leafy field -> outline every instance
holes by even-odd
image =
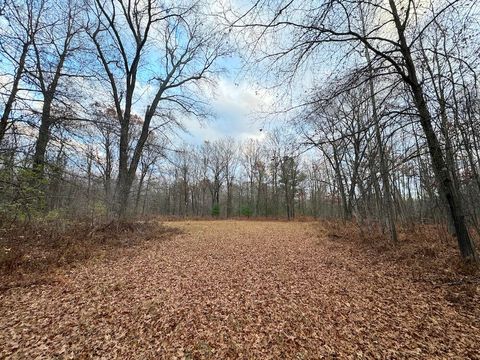
[[[185,221],[165,223],[178,230],[170,237],[145,242],[131,248],[117,249],[119,256],[89,259],[71,268],[57,269],[48,282],[27,286],[10,287],[0,291],[0,358],[84,358],[95,357],[116,358],[242,358],[246,359],[291,358],[299,359],[330,358],[480,358],[479,289],[474,277],[464,279],[466,283],[422,279],[402,262],[389,261],[370,255],[350,241],[330,236],[319,224],[303,222],[231,221]]]

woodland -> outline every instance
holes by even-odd
[[[480,141],[480,3],[469,0],[0,0],[0,357],[11,358],[303,358],[479,358],[479,343]]]

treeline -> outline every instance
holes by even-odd
[[[278,69],[279,79],[302,79],[307,72],[313,80],[314,89],[300,96],[303,106],[291,106],[304,110],[295,116],[295,122],[309,143],[317,148],[327,160],[334,174],[345,217],[350,219],[355,211],[363,217],[374,214],[376,218],[387,224],[393,242],[397,241],[396,223],[403,218],[413,216],[412,220],[431,216],[433,208],[442,209],[452,234],[456,235],[462,256],[467,259],[476,258],[471,231],[480,232],[478,222],[480,185],[479,170],[480,101],[478,77],[480,65],[479,51],[480,9],[478,2],[465,0],[447,1],[400,0],[312,1],[308,0],[286,1],[259,1],[234,26],[243,29],[255,29],[263,41],[246,39],[262,66]],[[429,204],[413,214],[409,204],[427,198]]]
[[[69,206],[73,200],[89,210],[95,170],[105,178],[105,201],[109,210],[121,218],[128,216],[133,184],[151,161],[160,156],[171,135],[181,127],[180,118],[187,116],[205,117],[207,113],[205,95],[218,70],[216,61],[231,52],[225,31],[212,21],[204,4],[189,1],[168,3],[154,0],[137,1],[115,0],[4,0],[0,7],[0,74],[1,96],[0,144],[1,152],[0,177],[2,213],[9,217],[29,218]],[[78,182],[87,181],[84,191]]]
[[[253,217],[275,217],[286,218],[305,217],[356,220],[364,224],[379,224],[388,232],[388,216],[386,212],[377,146],[375,142],[375,127],[367,125],[371,118],[354,108],[355,118],[363,118],[365,127],[352,139],[348,136],[340,142],[327,143],[312,147],[301,143],[301,138],[275,131],[262,140],[250,140],[236,143],[232,138],[207,143],[196,147],[185,147],[161,165],[162,171],[151,171],[164,175],[145,186],[153,193],[142,196],[139,190],[137,202],[145,201],[147,211],[157,212],[164,215],[188,216]],[[385,147],[387,152],[386,161],[389,171],[388,181],[392,199],[391,205],[395,218],[395,224],[428,223],[442,223],[448,218],[445,206],[434,190],[435,178],[428,166],[428,156],[423,145],[410,150],[419,156],[405,155],[404,148],[407,144],[394,138]],[[478,231],[477,216],[479,193],[476,183],[470,176],[462,179],[465,207],[469,212],[469,225]],[[416,164],[422,165],[423,172],[416,170]],[[336,118],[336,127],[345,123]]]
[[[298,216],[330,217],[382,225],[396,243],[398,223],[425,222],[445,223],[457,238],[463,258],[475,259],[472,235],[480,232],[480,102],[478,76],[480,68],[480,11],[478,3],[466,0],[444,1],[397,0],[313,1],[257,1],[244,14],[238,9],[224,9],[214,18],[206,15],[207,4],[114,0],[5,0],[0,9],[1,82],[0,163],[1,211],[5,220],[60,216],[96,218],[154,214],[185,216],[268,216],[292,218]],[[217,61],[232,53],[232,43],[258,65],[253,69],[271,81],[276,73],[276,89],[286,89],[279,101],[290,120],[288,130],[268,132],[262,140],[241,142],[225,139],[196,146],[178,144],[176,133],[181,130],[184,116],[204,117],[209,113],[205,93],[218,71]],[[304,88],[304,78],[311,79],[312,87]],[[300,77],[302,87],[293,86]]]

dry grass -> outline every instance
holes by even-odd
[[[402,245],[393,249],[387,244],[343,238],[341,226],[334,230],[311,223],[224,221],[184,221],[166,224],[180,233],[169,241],[149,241],[133,251],[114,258],[96,259],[70,270],[58,272],[56,283],[9,289],[0,294],[0,357],[25,358],[63,358],[196,359],[231,359],[408,358],[479,358],[480,350],[479,309],[462,304],[478,301],[478,288],[463,291],[462,286],[437,283],[418,277],[401,255]],[[427,250],[423,255],[426,263],[436,258]]]
[[[385,266],[385,271],[392,276],[398,276],[413,282],[425,283],[444,292],[445,298],[454,306],[464,307],[470,309],[476,307],[480,299],[480,268],[474,264],[467,264],[461,259],[456,240],[443,226],[428,224],[412,224],[398,228],[399,244],[392,244],[388,234],[384,234],[379,227],[373,226],[369,229],[360,227],[357,223],[349,222],[345,223],[330,221],[321,222],[320,228],[326,238],[339,247],[346,249],[362,259],[363,263],[368,266]],[[478,239],[474,239],[478,249]]]
[[[95,257],[113,256],[119,253],[119,249],[133,247],[150,239],[154,234],[157,239],[163,234],[168,235],[172,233],[172,229],[164,227],[157,221],[141,222],[124,222],[113,221],[103,224],[98,224],[93,227],[86,222],[66,223],[47,223],[15,224],[0,230],[0,290],[12,287],[48,283],[51,273],[58,268],[75,266]]]
[[[362,227],[353,222],[323,221],[320,225],[320,230],[330,240],[338,239],[341,243],[349,244],[364,253],[366,259],[374,262],[387,261],[399,264],[404,273],[412,274],[417,273],[418,277],[426,278],[430,276],[447,276],[478,275],[478,268],[464,263],[460,257],[456,239],[448,233],[447,229],[441,225],[423,224],[411,224],[407,226],[401,226],[397,228],[399,240],[398,244],[391,243],[388,233],[383,233],[380,227],[374,224],[368,227]],[[478,239],[473,238],[476,242],[478,247]]]

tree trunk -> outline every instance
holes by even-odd
[[[131,186],[133,180],[130,182],[128,178],[129,176],[128,165],[128,148],[129,126],[129,122],[124,119],[121,124],[120,136],[119,153],[118,177],[116,187],[115,194],[116,200],[115,198],[116,211],[117,215],[120,219],[124,219],[126,217],[127,213],[128,200]]]
[[[8,120],[10,116],[16,97],[19,88],[19,84],[25,67],[26,58],[30,44],[29,41],[23,45],[22,50],[15,75],[10,94],[5,104],[4,109],[2,116],[0,120],[0,144],[1,144],[6,133],[8,126]]]
[[[386,208],[388,225],[389,225],[390,235],[393,243],[398,243],[398,238],[395,223],[395,214],[393,205],[387,166],[385,156],[385,151],[383,146],[383,142],[380,130],[379,119],[377,108],[373,79],[373,73],[370,56],[368,49],[366,47],[365,52],[368,64],[370,77],[369,82],[370,97],[372,106],[372,112],[375,129],[375,135],[377,143],[380,163],[380,170],[384,193],[382,205]],[[362,22],[364,20],[362,14]]]
[[[39,177],[43,177],[43,176],[47,146],[50,139],[50,128],[52,123],[51,114],[51,107],[53,99],[53,96],[47,94],[44,99],[40,124],[39,131],[37,139],[35,146],[35,150],[33,160],[33,164],[34,170],[38,173]]]
[[[400,49],[402,53],[408,73],[408,84],[411,89],[414,102],[419,114],[420,123],[425,134],[434,172],[439,184],[439,190],[447,202],[449,211],[453,221],[459,248],[461,254],[464,259],[473,261],[477,260],[473,244],[468,231],[463,210],[463,206],[459,200],[451,175],[446,164],[442,150],[432,124],[432,118],[426,102],[422,87],[418,79],[414,62],[404,32],[404,28],[401,22],[394,0],[389,0],[396,27],[400,42]]]
[[[137,214],[140,201],[141,193],[144,180],[148,170],[148,166],[146,170],[147,171],[142,172],[141,176],[140,177],[137,191],[135,203],[134,213]]]

